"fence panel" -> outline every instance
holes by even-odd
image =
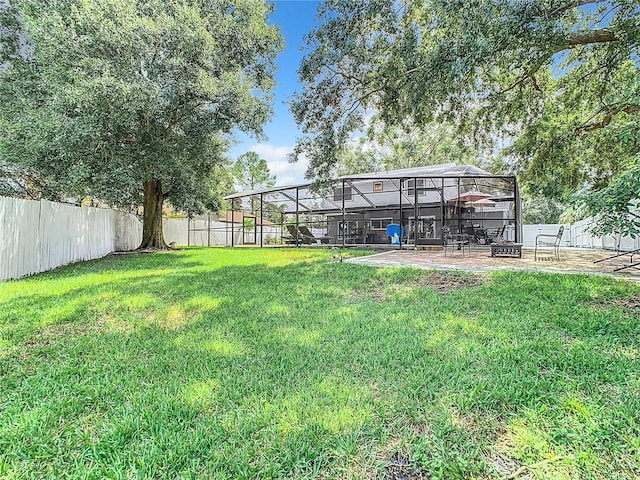
[[[163,232],[165,240],[167,244],[174,242],[177,245],[188,245],[188,219],[184,218],[170,218],[163,220]]]
[[[52,269],[65,264],[101,257],[115,250],[128,250],[136,248],[140,244],[142,228],[136,217],[118,211],[88,207],[81,207],[42,200],[37,201],[0,197],[0,281],[17,278]]]
[[[39,243],[40,209],[39,202],[28,200],[0,197],[0,281],[40,272],[40,247]]]
[[[164,238],[167,243],[175,242],[177,246],[227,246],[231,245],[231,224],[211,219],[210,225],[208,219],[193,219],[189,222],[187,218],[170,218],[164,220],[163,227]],[[235,223],[234,228],[234,245],[239,245],[243,244],[242,224]],[[267,227],[265,227],[265,240],[268,238]],[[259,226],[258,228],[258,242],[259,240]]]
[[[582,220],[572,224],[571,229],[572,232],[573,246],[585,248],[603,248],[603,239],[599,237],[595,237],[588,231],[591,224],[591,220]]]
[[[210,244],[215,245],[208,240],[208,224],[207,220],[199,219],[192,219],[188,225],[188,228],[190,228],[189,235],[189,245],[194,246],[207,246]]]
[[[592,219],[585,219],[572,224],[565,224],[565,231],[560,245],[564,247],[568,246],[582,248],[592,248],[614,250],[630,251],[640,249],[640,238],[622,237],[618,235],[609,235],[601,237],[594,236],[590,233],[589,229],[592,224]],[[538,225],[523,225],[523,242],[524,246],[529,247],[535,246],[535,236],[540,233],[545,234],[556,234],[561,224],[540,224]]]
[[[140,245],[142,238],[142,223],[133,215],[118,211],[114,211],[115,219],[115,251],[127,251],[136,249]]]

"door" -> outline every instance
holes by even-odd
[[[416,222],[415,217],[410,217],[408,222],[409,230],[409,239],[415,240],[415,245],[420,245],[439,244],[440,240],[438,236],[438,230],[435,216],[420,216]]]

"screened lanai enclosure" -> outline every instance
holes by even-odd
[[[343,176],[328,188],[317,190],[310,184],[305,184],[236,193],[227,197],[231,206],[227,216],[231,220],[229,245],[327,245],[401,248],[427,246],[441,246],[451,236],[462,235],[472,244],[483,245],[501,241],[519,242],[521,238],[521,205],[515,177],[493,175],[477,167],[466,165],[445,164],[381,172]]]

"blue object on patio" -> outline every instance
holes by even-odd
[[[401,245],[401,239],[404,235],[404,228],[397,224],[391,223],[386,228],[386,233],[391,239],[391,245]]]

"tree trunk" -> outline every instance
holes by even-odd
[[[162,210],[164,198],[162,190],[161,181],[157,179],[151,179],[144,182],[143,223],[143,235],[142,242],[138,249],[167,249],[168,247],[164,240],[163,234],[162,215]]]

